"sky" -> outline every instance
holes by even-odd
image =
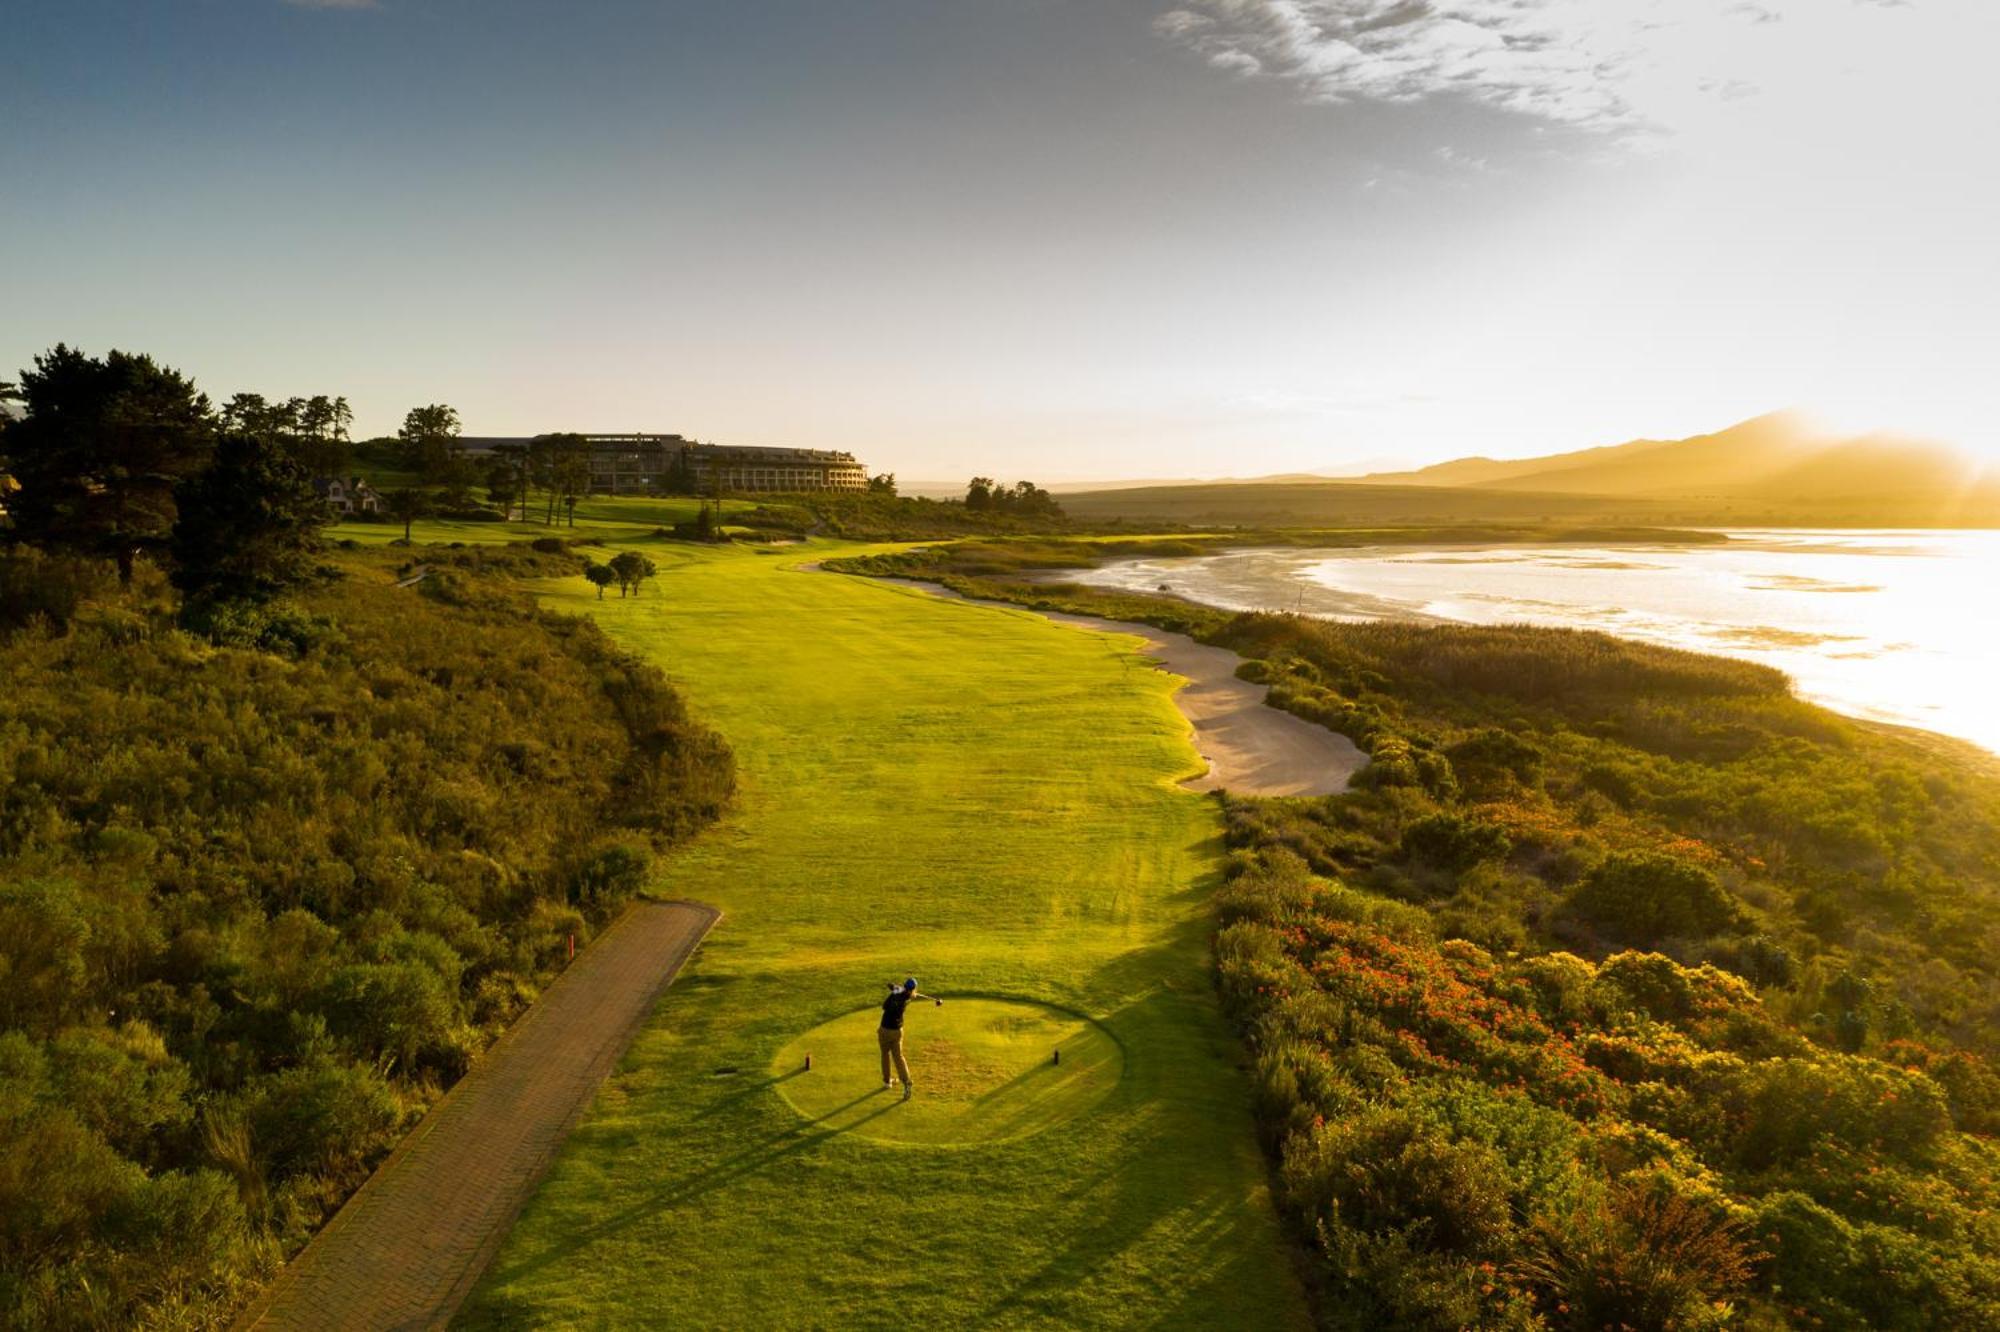
[[[2000,16],[1985,0],[738,0],[10,0],[0,32],[0,379],[55,342],[150,351],[212,393],[346,394],[362,435],[391,432],[411,405],[452,403],[471,434],[648,429],[731,443],[843,448],[903,477],[1104,478],[1250,476],[1541,453],[1639,437],[1676,438],[1791,405],[1853,429],[1893,427],[2000,454],[2000,83],[1990,71]]]

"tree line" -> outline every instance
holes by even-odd
[[[307,462],[292,445],[307,413],[318,444],[336,444],[348,414],[342,399],[307,399],[274,406],[253,395],[239,395],[220,413],[188,378],[144,355],[114,350],[99,358],[59,343],[21,374],[18,394],[25,412],[0,435],[0,456],[13,485],[7,499],[10,543],[56,554],[110,561],[127,587],[141,558],[166,559],[192,613],[225,602],[262,602],[313,577],[327,510],[315,491]]]
[[[1033,518],[1060,518],[1063,511],[1051,493],[1029,481],[1022,480],[1008,486],[986,477],[974,477],[968,484],[964,502],[967,509],[976,513],[991,513]]]
[[[575,507],[589,492],[591,477],[591,445],[584,435],[574,432],[545,433],[523,442],[496,445],[482,467],[463,451],[457,411],[445,404],[435,404],[410,410],[394,441],[391,458],[403,471],[415,474],[424,488],[405,486],[386,492],[383,500],[391,515],[404,522],[406,540],[412,520],[430,514],[529,520],[538,512],[544,526],[575,525]],[[483,486],[484,509],[475,488]]]

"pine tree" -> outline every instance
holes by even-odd
[[[188,379],[144,356],[114,350],[101,360],[59,343],[21,377],[27,415],[6,432],[10,469],[21,490],[8,501],[17,537],[45,547],[113,559],[122,581],[129,584],[138,555],[165,545],[176,523],[176,486],[206,466],[214,447],[214,427],[209,402]]]
[[[184,482],[177,493],[179,514],[173,533],[174,583],[192,603],[267,600],[312,578],[317,570],[321,528],[330,520],[327,507],[314,490],[307,470],[279,441],[254,435],[232,435],[221,439],[210,467]]]

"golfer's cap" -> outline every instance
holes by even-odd
[[[914,977],[907,977],[903,984],[904,989],[914,990],[918,988],[918,980]]]

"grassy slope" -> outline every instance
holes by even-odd
[[[857,579],[796,570],[792,556],[659,545],[659,595],[595,604],[582,580],[550,592],[552,605],[596,614],[614,638],[658,661],[738,750],[744,790],[737,815],[674,863],[661,891],[715,902],[728,913],[687,979],[674,987],[521,1220],[465,1315],[473,1326],[527,1318],[539,1324],[880,1325],[1150,1324],[1275,1327],[1303,1322],[1303,1306],[1269,1206],[1233,1039],[1217,1015],[1202,952],[1220,842],[1215,806],[1172,788],[1197,765],[1163,676],[1141,667],[1125,642]],[[1033,1138],[968,1149],[896,1146],[807,1123],[779,1095],[764,1069],[798,1034],[875,1000],[883,981],[912,970],[936,993],[1040,998],[1099,1017],[1124,1046],[1127,1077],[1096,1111]],[[927,1010],[912,1013],[909,1040],[921,1088]]]
[[[577,505],[574,528],[565,522],[550,527],[542,521],[546,509],[538,502],[530,506],[530,518],[524,522],[479,522],[425,517],[412,525],[414,544],[459,542],[486,545],[526,541],[543,536],[588,540],[640,539],[658,527],[694,520],[700,502],[693,498],[595,496]],[[403,524],[385,520],[380,522],[346,521],[327,528],[325,536],[331,541],[351,539],[363,545],[383,545],[402,538]],[[743,500],[723,501],[724,512],[732,516],[755,507]]]
[[[1168,522],[1194,525],[1308,527],[1438,523],[1629,522],[1652,523],[1669,521],[1681,506],[1645,499],[1526,493],[1425,486],[1401,486],[1332,482],[1200,484],[1064,494],[1059,497],[1066,513],[1080,521]]]

